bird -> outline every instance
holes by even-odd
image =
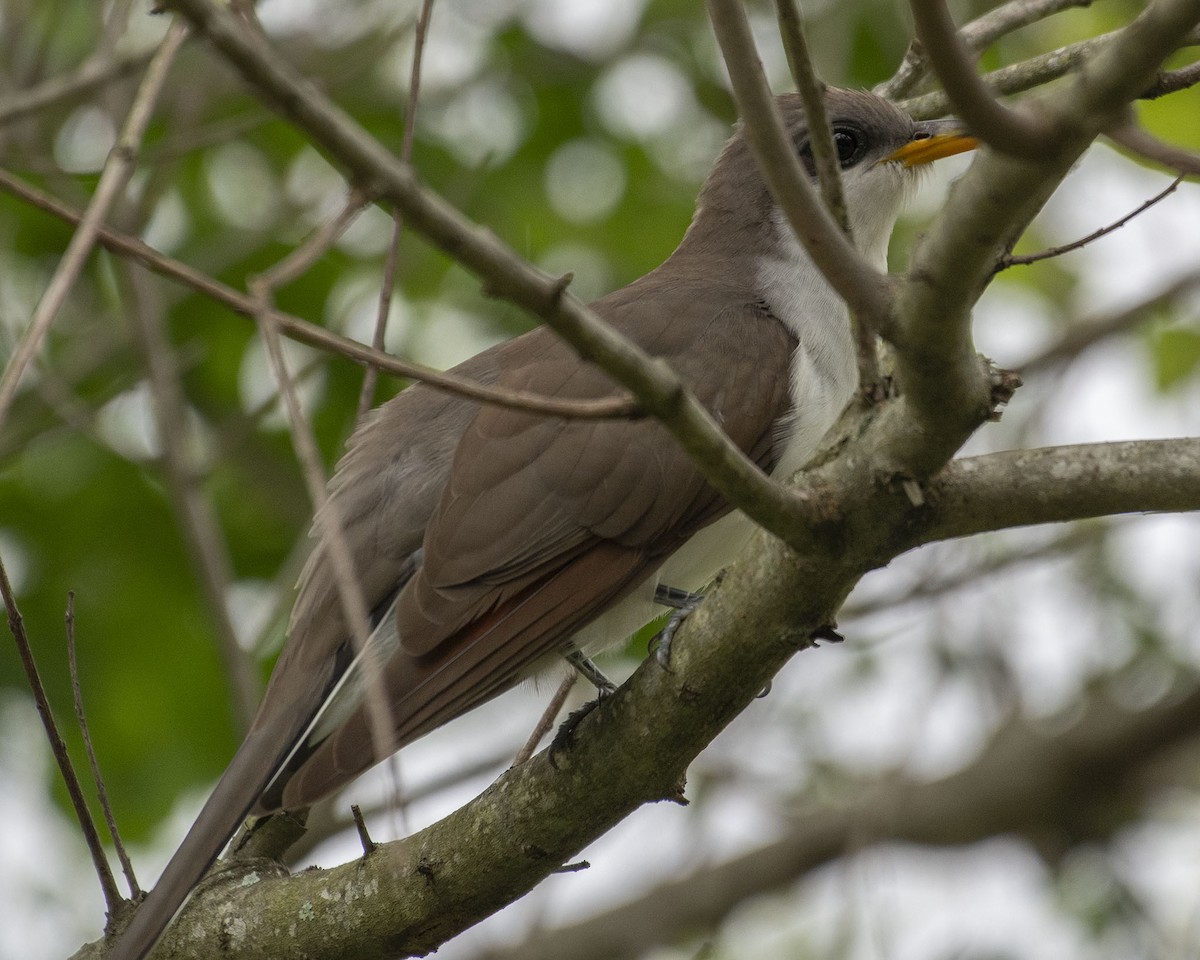
[[[330,483],[327,509],[336,511],[373,627],[365,649],[356,650],[340,601],[329,543],[319,537],[299,581],[287,638],[251,728],[177,851],[110,950],[115,960],[141,960],[246,818],[312,805],[385,758],[372,732],[368,689],[383,691],[391,727],[390,753],[521,682],[563,652],[591,650],[626,637],[656,616],[656,588],[697,591],[729,562],[753,529],[710,485],[662,425],[653,419],[571,420],[484,403],[416,383],[374,410],[355,430]],[[658,268],[590,305],[597,316],[672,368],[746,455],[771,476],[785,477],[800,468],[857,391],[857,366],[848,310],[799,243],[760,173],[744,133],[738,127],[721,151],[699,193],[695,214],[677,248]],[[830,87],[824,97],[855,246],[879,269],[886,270],[889,237],[923,166],[933,159],[971,149],[977,142],[950,121],[915,121],[895,105],[868,92]],[[454,368],[456,375],[496,387],[579,401],[617,396],[621,387],[543,326],[481,352]],[[782,94],[775,101],[788,136],[810,176],[815,176],[808,125],[799,95]]]

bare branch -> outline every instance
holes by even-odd
[[[410,75],[408,100],[401,143],[400,158],[403,163],[410,164],[415,133],[415,121],[420,89],[422,59],[434,0],[424,0],[414,31],[414,48]],[[399,247],[404,228],[402,212],[398,209],[393,212],[393,229],[380,286],[376,322],[372,338],[372,347],[382,351],[385,344],[387,325],[398,265]],[[376,368],[366,367],[358,407],[358,419],[364,417],[373,403],[377,377]]]
[[[579,675],[573,669],[565,676],[548,703],[537,724],[512,761],[514,766],[525,762],[533,755],[542,739],[551,729]]]
[[[1025,376],[1033,376],[1058,364],[1071,360],[1093,345],[1115,334],[1126,331],[1148,318],[1156,308],[1169,304],[1200,287],[1200,268],[1173,281],[1154,294],[1127,308],[1106,316],[1083,321],[1072,325],[1060,339],[1015,366]]]
[[[828,210],[847,237],[852,239],[841,178],[841,173],[826,111],[824,97],[826,85],[817,75],[804,31],[803,20],[795,0],[776,0],[777,17],[781,36],[793,79],[802,100],[809,128],[810,144],[822,198]]]
[[[172,24],[150,63],[118,139],[106,162],[92,199],[54,274],[46,288],[22,337],[0,378],[0,426],[4,421],[25,369],[37,354],[50,327],[69,294],[93,247],[100,226],[114,202],[119,198],[135,169],[139,145],[173,61],[187,35],[186,25],[180,22]]]
[[[97,794],[105,821],[129,888],[131,899],[137,900],[142,892],[137,881],[133,866],[121,838],[95,751],[84,709],[76,652],[74,605],[74,591],[69,594],[65,618],[69,668],[76,719],[80,730]]]
[[[852,245],[853,237],[841,181],[841,174],[824,100],[825,85],[816,74],[804,32],[803,23],[795,0],[776,0],[777,16],[784,45],[793,77],[803,102],[808,123],[812,156],[824,205]],[[853,309],[851,315],[857,359],[860,391],[864,396],[876,399],[881,397],[876,339],[871,324]]]
[[[57,104],[87,97],[99,88],[137,73],[146,68],[154,55],[154,51],[140,51],[133,53],[89,60],[71,74],[50,79],[35,87],[15,93],[0,102],[0,127],[38,113]]]
[[[1037,87],[1064,76],[1077,68],[1113,40],[1120,31],[1110,33],[1071,44],[1013,65],[998,69],[983,76],[982,81],[999,94],[1014,94]],[[939,91],[902,101],[898,104],[915,118],[922,119],[944,116],[952,108],[945,92]],[[1150,99],[1156,97],[1159,82],[1168,85],[1179,82],[1188,87],[1196,82],[1195,78],[1170,79],[1188,70],[1160,74],[1159,78],[1140,95]],[[1182,47],[1200,43],[1200,34],[1192,30],[1181,38],[1178,45]]]
[[[1153,100],[1165,95],[1193,87],[1200,82],[1200,62],[1175,70],[1162,72],[1153,84],[1142,93],[1141,99]]]
[[[1179,177],[1167,192],[1173,190],[1184,177],[1200,175],[1200,155],[1160,140],[1143,128],[1131,117],[1106,131],[1106,136],[1120,146],[1144,159],[1177,172]],[[1145,206],[1150,205],[1162,197],[1157,197]]]
[[[963,43],[972,51],[980,51],[1007,34],[1070,8],[1091,6],[1092,0],[1011,0],[985,13],[960,29],[959,34]],[[913,40],[895,74],[887,81],[876,86],[874,92],[888,99],[894,100],[908,95],[925,77],[929,69],[929,61],[920,42]]]
[[[266,271],[259,275],[260,282],[266,289],[277,290],[295,281],[311,268],[341,236],[368,203],[369,199],[361,190],[353,189],[349,193],[340,210],[310,233],[300,245]]]
[[[1024,255],[1006,254],[997,261],[996,272],[1018,265],[1028,265],[1044,260],[1053,258],[1079,249],[1119,229],[1132,220],[1164,199],[1176,190],[1184,178],[1181,174],[1163,190],[1140,205],[1134,210],[1110,224],[1098,229],[1084,237],[1064,245],[1056,246],[1034,254]]]
[[[912,545],[1026,525],[1059,522],[1127,513],[1200,511],[1200,437],[1078,445],[999,453],[953,461],[932,482],[929,496],[934,507]]]
[[[486,403],[554,416],[584,419],[611,419],[628,417],[636,413],[637,407],[631,399],[622,396],[592,401],[571,401],[491,387],[385,354],[299,318],[273,310],[271,314],[282,334],[292,339],[365,365],[373,365],[394,375],[422,381],[433,387]],[[151,271],[174,280],[246,317],[253,319],[258,308],[251,297],[153,249],[141,241],[109,227],[101,227],[97,235],[98,243],[120,255],[127,256]],[[0,169],[0,188],[69,223],[78,223],[81,217],[78,212],[7,172]]]
[[[121,896],[106,858],[96,825],[88,808],[79,779],[71,762],[67,748],[54,718],[52,709],[38,671],[29,640],[3,560],[0,557],[0,597],[5,607],[9,629],[14,638],[26,677],[55,759],[64,782],[96,871],[110,918],[125,909],[126,903]]]
[[[977,425],[976,417],[992,403],[990,379],[977,358],[970,339],[969,312],[992,276],[994,262],[1007,252],[1079,156],[1141,90],[1200,17],[1200,0],[1162,0],[1149,6],[1084,65],[1070,88],[1051,92],[1040,101],[1043,113],[1055,131],[1038,163],[1018,162],[999,153],[983,151],[958,183],[934,228],[925,234],[914,253],[907,280],[900,289],[897,305],[897,377],[902,398],[883,412],[883,441],[889,456],[918,478],[938,470]]]
[[[832,286],[856,314],[878,331],[886,328],[892,307],[888,279],[872,267],[843,234],[821,204],[787,136],[762,70],[741,0],[707,0],[709,14],[727,66],[739,112],[751,146],[765,180],[803,246]]]
[[[1061,854],[1074,840],[1107,840],[1160,793],[1162,764],[1179,746],[1190,750],[1200,730],[1200,693],[1193,688],[1162,699],[1141,711],[1130,711],[1095,692],[1088,696],[1067,728],[1011,716],[993,735],[978,757],[961,772],[933,781],[902,775],[878,783],[843,783],[833,799],[822,803],[797,802],[781,837],[767,845],[670,880],[616,908],[560,928],[536,932],[520,943],[476,953],[477,960],[622,960],[644,956],[653,946],[716,927],[734,908],[754,896],[786,887],[817,868],[875,844],[897,841],[934,846],[967,845],[1001,834],[1022,836],[1047,855]],[[1183,765],[1172,779],[1182,787],[1191,782]]]
[[[970,132],[998,151],[1022,158],[1037,159],[1044,155],[1053,130],[1043,119],[1025,110],[1006,107],[999,103],[976,72],[972,58],[960,39],[943,0],[909,0],[917,35],[933,69],[946,92],[957,116]]]

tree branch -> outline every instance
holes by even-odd
[[[1125,445],[1103,470],[1080,464],[1063,479],[1063,458],[1055,451],[976,458],[953,465],[930,491],[929,519],[903,543],[897,536],[886,549],[877,544],[846,550],[840,537],[829,537],[825,550],[803,557],[790,552],[780,541],[760,535],[754,562],[736,564],[685,625],[674,642],[670,673],[650,657],[604,706],[583,721],[575,745],[550,764],[544,753],[502,775],[483,795],[436,824],[404,840],[382,845],[369,857],[327,870],[306,871],[288,878],[272,877],[261,862],[248,864],[250,883],[236,870],[207,882],[163,940],[164,955],[186,948],[190,956],[205,956],[201,943],[221,944],[222,958],[291,954],[324,940],[336,943],[340,956],[421,955],[531,888],[642,803],[676,798],[688,764],[721,728],[753,701],[765,683],[831,616],[866,566],[881,564],[916,544],[983,530],[976,517],[1002,513],[1010,523],[1041,522],[1116,510],[1200,508],[1200,440],[1176,441],[1159,456],[1149,456],[1147,443]],[[945,807],[914,807],[912,839],[962,840],[967,823],[1021,814],[996,797],[980,818],[951,805],[948,792]],[[1044,509],[1045,473],[1076,490],[1092,488],[1093,512],[1075,510],[1063,501]],[[1016,469],[992,467],[1006,456],[1044,472],[1037,483],[1022,481]],[[1137,462],[1161,464],[1165,480],[1152,484],[1148,466],[1132,484],[1126,476]],[[349,928],[339,907],[353,903],[357,922]],[[229,910],[240,918],[233,934],[220,920]],[[611,757],[623,757],[621,778],[611,776]],[[874,529],[878,509],[860,527]]]
[[[1200,437],[1077,445],[1007,452],[956,460],[934,479],[929,488],[931,510],[911,545],[1021,526],[1138,512],[1176,512],[1200,510]]]
[[[26,368],[40,350],[43,341],[92,250],[99,227],[110,209],[124,190],[135,169],[137,152],[172,63],[186,37],[186,28],[180,23],[172,25],[154,55],[115,145],[106,161],[95,192],[81,221],[44,292],[16,348],[0,376],[0,426],[2,426]]]
[[[958,117],[970,132],[998,151],[1017,157],[1036,159],[1045,152],[1047,139],[1054,134],[1052,128],[1039,117],[1025,110],[1005,107],[994,96],[976,72],[973,60],[960,38],[943,0],[909,0],[917,36]]]
[[[985,74],[981,79],[998,94],[1011,94],[1025,91],[1062,77],[1074,70],[1113,39],[1119,31],[1070,44],[1058,49]],[[951,110],[950,101],[944,92],[938,91],[921,96],[899,101],[898,105],[915,118],[922,119],[941,117]],[[1162,73],[1140,94],[1140,98],[1152,99],[1159,94],[1160,86],[1164,93],[1194,84],[1197,80],[1186,70]],[[1180,39],[1179,47],[1200,44],[1200,34],[1193,30]]]
[[[636,414],[638,408],[629,397],[620,397],[591,401],[573,401],[515,391],[503,390],[468,380],[378,351],[297,317],[272,310],[271,315],[281,333],[291,339],[364,365],[371,365],[397,376],[421,381],[433,387],[486,403],[554,416],[584,419],[608,419],[629,417]],[[173,280],[225,306],[238,315],[254,320],[258,307],[252,298],[179,261],[160,253],[139,240],[109,227],[100,227],[97,236],[98,243],[117,254],[130,258],[150,271]],[[79,223],[80,213],[7,172],[0,169],[0,188],[68,223]]]
[[[1165,698],[1140,712],[1126,711],[1098,692],[1087,698],[1067,730],[1015,716],[1002,726],[967,769],[933,782],[908,777],[837,785],[836,797],[819,805],[798,801],[785,836],[769,845],[666,882],[629,903],[565,927],[540,932],[512,947],[484,950],[476,960],[623,960],[643,956],[650,947],[718,926],[731,911],[751,897],[784,888],[825,864],[886,842],[904,842],[935,846],[968,845],[1001,835],[1019,835],[1046,854],[1061,854],[1078,843],[1108,840],[1159,795],[1164,784],[1144,776],[1181,745],[1193,743],[1200,732],[1200,692],[1195,689]],[[1190,777],[1180,769],[1179,786],[1190,788]]]
[[[969,312],[990,279],[997,259],[1009,250],[1081,153],[1142,90],[1200,16],[1200,0],[1159,0],[1102,47],[1094,59],[1084,63],[1072,85],[1042,97],[1040,109],[1053,131],[1037,164],[984,150],[955,186],[934,229],[927,232],[918,245],[897,302],[896,369],[902,400],[885,408],[882,419],[887,456],[919,478],[938,470],[976,426],[980,412],[991,405],[989,376],[976,357],[970,337]]]
[[[971,51],[979,52],[1007,34],[1070,8],[1090,6],[1092,0],[1011,0],[985,13],[959,30],[960,39]],[[917,86],[929,71],[929,60],[919,41],[912,40],[900,66],[891,78],[873,89],[878,95],[894,100],[905,96]]]

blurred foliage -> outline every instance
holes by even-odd
[[[36,379],[22,392],[0,439],[0,540],[45,677],[63,717],[70,711],[62,619],[68,591],[74,590],[83,687],[93,731],[122,822],[137,837],[161,817],[186,784],[205,782],[220,769],[237,742],[212,631],[164,485],[140,352],[114,275],[127,268],[98,253],[49,338]],[[423,179],[476,220],[555,272],[575,271],[580,291],[594,297],[647,271],[668,255],[687,225],[700,179],[733,119],[701,9],[695,4],[661,0],[632,11],[629,27],[564,41],[552,25],[531,31],[530,19],[562,20],[537,7],[478,12],[471,3],[446,1],[436,5],[413,160]],[[150,130],[130,201],[113,220],[235,288],[274,263],[339,203],[347,187],[296,131],[257,103],[203,43],[193,42],[180,56]],[[204,489],[216,508],[238,580],[252,585],[273,579],[306,533],[310,509],[278,413],[255,414],[247,373],[267,381],[253,324],[190,292],[156,279],[163,321],[181,360],[195,440],[204,450]],[[278,27],[281,49],[386,144],[399,150],[415,6],[361,2]],[[474,280],[410,234],[402,244],[391,346],[441,365],[530,325],[516,310],[483,299]],[[101,87],[5,127],[0,163],[80,206],[92,192],[111,131],[121,124],[137,78]],[[281,309],[366,337],[389,227],[378,215],[366,217],[303,278],[276,295]],[[33,7],[9,3],[3,49],[12,89],[29,88],[79,66],[111,7],[56,3]],[[70,236],[70,228],[10,197],[0,197],[0,345],[9,350]],[[814,36],[836,82],[865,85],[882,79],[902,53],[905,33],[892,5],[874,3],[852,13],[832,6],[814,21]],[[547,169],[557,151],[580,141],[618,164],[618,186],[576,219],[547,202]],[[334,358],[315,373],[311,411],[325,458],[332,464],[351,428],[361,376],[357,367]],[[12,649],[0,644],[0,683],[16,692],[25,687]],[[129,31],[143,47],[164,24],[133,9]],[[649,125],[628,98],[639,78],[647,84]],[[778,50],[771,52],[776,80],[786,86]],[[769,38],[770,8],[755,13]],[[379,400],[402,386],[384,378]],[[42,55],[27,54],[34,36]]]
[[[140,350],[122,280],[126,266],[98,252],[58,321],[0,436],[0,552],[18,588],[22,612],[60,718],[71,713],[62,616],[73,590],[82,682],[92,729],[121,823],[130,835],[143,838],[185,788],[215,778],[238,741],[207,612],[164,483]],[[424,182],[552,273],[576,272],[576,289],[590,298],[629,281],[661,262],[686,229],[700,180],[734,115],[700,5],[682,0],[629,0],[581,31],[566,28],[568,4],[441,0],[436,6],[413,160]],[[203,42],[192,42],[178,60],[148,136],[131,197],[112,221],[235,288],[280,259],[339,204],[349,188],[293,128],[258,104]],[[294,559],[307,531],[310,508],[279,413],[263,401],[268,380],[253,324],[184,289],[155,279],[155,310],[180,358],[194,444],[202,453],[203,487],[221,521],[239,590],[255,610],[286,609]],[[415,4],[358,1],[293,12],[282,1],[264,5],[263,14],[284,53],[391,149],[400,147]],[[528,317],[483,297],[475,280],[416,237],[404,236],[389,347],[440,367],[531,325]],[[0,127],[0,164],[77,205],[85,204],[137,79],[109,83]],[[106,17],[130,17],[102,58],[146,47],[164,25],[137,6],[7,0],[0,10],[4,99],[78,68],[95,50]],[[303,278],[277,294],[280,308],[367,340],[391,222],[373,209]],[[910,31],[897,4],[809,4],[810,38],[827,80],[844,86],[868,86],[888,77],[902,56]],[[0,358],[9,353],[70,237],[70,228],[8,196],[0,196]],[[352,427],[362,372],[347,362],[297,350],[298,365],[319,362],[307,381],[310,408],[326,462],[332,465]],[[1117,27],[1141,6],[1129,0],[1079,9],[1006,39],[983,57],[988,69]],[[1158,385],[1168,390],[1198,375],[1200,339],[1194,328],[1169,327],[1144,341]],[[1078,282],[1070,261],[1051,261],[1001,280],[1034,296],[1057,323]],[[1197,96],[1192,92],[1143,107],[1155,134],[1200,147]],[[588,194],[576,209],[554,201],[555,157],[572,144],[592,160],[568,171],[568,190]],[[768,4],[753,7],[768,67],[778,90],[788,86]],[[26,688],[11,643],[0,643],[0,683],[11,696]],[[242,639],[262,652],[265,676],[279,615]],[[897,236],[900,257],[917,228],[907,224]],[[873,652],[862,650],[855,669],[870,675]],[[1022,248],[1047,245],[1036,227]],[[384,378],[377,400],[403,386]]]

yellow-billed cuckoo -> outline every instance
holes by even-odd
[[[380,618],[373,634],[397,748],[511,687],[556,652],[619,640],[652,618],[657,584],[698,590],[730,559],[749,531],[749,521],[730,510],[658,422],[565,420],[488,406],[416,384],[383,406],[355,432],[331,485],[364,599]],[[732,439],[765,470],[781,477],[801,466],[856,390],[856,363],[846,307],[804,252],[764,183],[744,136],[737,132],[724,147],[701,191],[694,219],[676,251],[657,270],[592,304],[597,315],[677,371]],[[354,653],[327,551],[319,543],[302,577],[289,635],[251,729],[187,836],[111,953],[120,960],[142,957],[247,815],[309,806],[379,761],[364,700],[364,659]],[[919,164],[974,147],[975,141],[936,122],[915,122],[894,106],[868,93],[830,89],[827,101],[855,244],[883,270],[889,237]],[[456,374],[504,388],[564,398],[612,397],[619,388],[601,369],[581,359],[544,327],[480,353],[456,368]],[[813,168],[800,98],[785,94],[776,100],[798,154]]]

